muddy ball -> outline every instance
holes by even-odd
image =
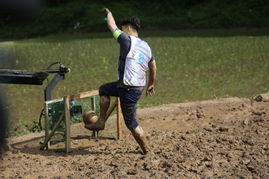
[[[85,126],[87,124],[91,124],[97,122],[98,118],[98,117],[95,113],[94,111],[85,111],[83,114],[83,119]]]

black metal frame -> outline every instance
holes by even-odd
[[[58,83],[60,81],[64,79],[65,78],[65,74],[69,72],[70,70],[61,63],[60,62],[56,62],[49,65],[49,68],[54,65],[58,64],[59,65],[59,69],[55,70],[48,70],[40,71],[32,73],[28,73],[22,70],[16,70],[4,69],[0,70],[0,83],[11,84],[17,84],[38,85],[42,85],[44,80],[50,75],[48,74],[56,73],[56,74],[46,87],[44,91],[44,100],[47,101],[52,99],[52,91]]]
[[[65,76],[63,75],[65,74],[58,74],[54,76],[54,77],[49,83],[46,87],[44,91],[44,100],[47,101],[51,100],[52,98],[52,94],[51,96],[52,91],[59,81],[63,80]]]
[[[42,71],[34,73],[25,73],[24,71],[12,70],[4,70],[0,71],[0,83],[11,84],[19,84],[36,85],[42,85],[44,80],[48,77],[49,74],[45,71]]]

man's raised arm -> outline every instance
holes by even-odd
[[[113,16],[111,12],[108,8],[103,8],[102,10],[106,16],[107,20],[107,25],[109,29],[113,34],[114,32],[117,28],[118,28],[116,24]]]

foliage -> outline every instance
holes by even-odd
[[[144,1],[140,0],[134,1],[125,1],[121,0],[115,1],[77,0],[47,0],[47,6],[41,11],[39,15],[32,18],[26,21],[20,20],[18,22],[18,18],[0,14],[0,19],[2,16],[2,21],[0,21],[0,38],[23,38],[41,36],[53,33],[57,33],[94,32],[98,32],[106,30],[104,27],[104,17],[100,9],[104,7],[109,7],[116,19],[120,19],[126,16],[140,16],[142,23],[142,29],[149,29],[156,28],[169,29],[202,28],[213,28],[252,27],[268,27],[269,21],[269,1],[263,0],[239,0],[235,1],[229,0],[224,1],[204,0],[183,0],[179,1],[173,0],[162,1],[158,0],[152,1]]]

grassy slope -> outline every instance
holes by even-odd
[[[158,68],[158,76],[157,93],[155,97],[143,97],[139,103],[139,107],[143,107],[169,103],[207,99],[230,96],[250,96],[268,91],[269,87],[268,68],[269,70],[269,35],[263,35],[262,30],[252,30],[214,31],[210,30],[208,31],[174,31],[146,33],[141,35],[151,46],[156,57]],[[117,75],[118,45],[108,32],[104,34],[72,35],[53,36],[37,39],[18,41],[11,45],[9,45],[13,51],[14,62],[17,68],[32,71],[44,69],[49,64],[55,61],[61,61],[72,70],[60,84],[55,89],[53,95],[56,98],[69,94],[95,89],[104,82],[115,80]],[[25,130],[25,125],[31,125],[31,121],[37,120],[40,111],[42,107],[44,86],[39,86],[5,85],[9,99],[11,114],[11,121],[14,133],[19,133]]]

